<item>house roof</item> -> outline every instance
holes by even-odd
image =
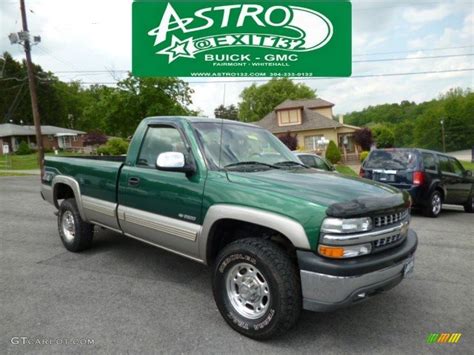
[[[275,110],[279,110],[293,108],[306,108],[310,109],[315,108],[334,107],[334,104],[328,101],[321,99],[317,98],[316,99],[312,99],[290,100],[286,100],[277,106],[276,105]]]
[[[319,99],[286,100],[274,108],[275,110],[266,115],[263,119],[253,123],[264,128],[275,134],[281,133],[285,133],[289,131],[304,131],[322,129],[345,127],[356,129],[359,129],[359,127],[343,124],[331,118],[314,111],[314,109],[321,108],[332,107],[335,105],[327,100]],[[278,123],[277,112],[282,110],[295,109],[295,108],[302,109],[302,120],[301,124],[281,126]]]
[[[330,118],[324,116],[320,114],[309,109],[303,108],[302,123],[297,125],[279,126],[276,111],[273,111],[266,116],[261,120],[254,123],[268,130],[273,133],[285,133],[289,131],[299,131],[343,127],[344,125]]]
[[[32,125],[19,125],[8,123],[4,124],[0,124],[0,137],[17,136],[35,136],[35,127]],[[42,135],[73,134],[85,134],[85,132],[71,129],[58,127],[54,126],[45,125],[41,127]]]

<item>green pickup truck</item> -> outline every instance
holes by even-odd
[[[153,117],[144,119],[135,132],[126,157],[46,157],[41,196],[57,208],[59,236],[67,250],[77,252],[91,247],[95,224],[212,267],[212,286],[217,307],[229,325],[242,334],[257,339],[269,338],[287,330],[297,322],[301,309],[327,311],[359,302],[396,285],[413,270],[417,236],[409,227],[411,201],[408,194],[387,185],[363,179],[312,169],[304,165],[271,133],[257,126],[226,120],[189,117]]]

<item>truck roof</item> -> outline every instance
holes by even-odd
[[[219,124],[222,122],[225,124],[235,124],[255,127],[258,128],[262,128],[256,125],[239,121],[224,119],[193,116],[152,116],[144,119],[145,122],[152,123],[162,121],[163,119],[170,120],[180,120],[187,121],[193,123],[199,123],[203,122],[214,123],[218,122]]]

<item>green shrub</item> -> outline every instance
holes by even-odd
[[[126,154],[128,149],[129,143],[123,139],[121,138],[112,138],[108,140],[106,144],[101,146],[97,149],[97,153],[101,155],[121,155]]]
[[[390,127],[380,126],[377,126],[373,127],[372,132],[374,136],[374,139],[377,145],[377,148],[389,148],[394,147],[395,140],[395,136],[393,131]]]
[[[31,148],[29,146],[27,142],[23,141],[19,144],[17,151],[15,153],[18,155],[27,155],[32,153],[33,152]]]
[[[341,154],[337,146],[334,141],[331,140],[328,145],[326,152],[326,159],[330,161],[333,164],[337,164],[341,159]]]
[[[367,157],[370,152],[368,151],[362,151],[360,155],[360,161],[361,163],[364,162],[364,161]]]

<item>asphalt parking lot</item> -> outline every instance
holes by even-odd
[[[93,248],[80,254],[67,253],[58,237],[54,208],[40,199],[38,177],[0,177],[0,349],[9,353],[121,352],[204,353],[342,353],[407,354],[448,351],[472,354],[473,341],[474,217],[456,207],[446,208],[438,219],[429,219],[415,215],[411,224],[420,236],[414,275],[392,290],[359,305],[329,313],[304,312],[296,328],[283,337],[271,341],[259,342],[245,338],[229,328],[215,307],[210,285],[210,270],[199,264],[113,233],[101,230],[96,235]],[[27,337],[31,339],[93,339],[93,344],[41,344],[12,344],[11,337]],[[433,332],[454,332],[463,334],[459,344],[426,344],[427,335]]]

